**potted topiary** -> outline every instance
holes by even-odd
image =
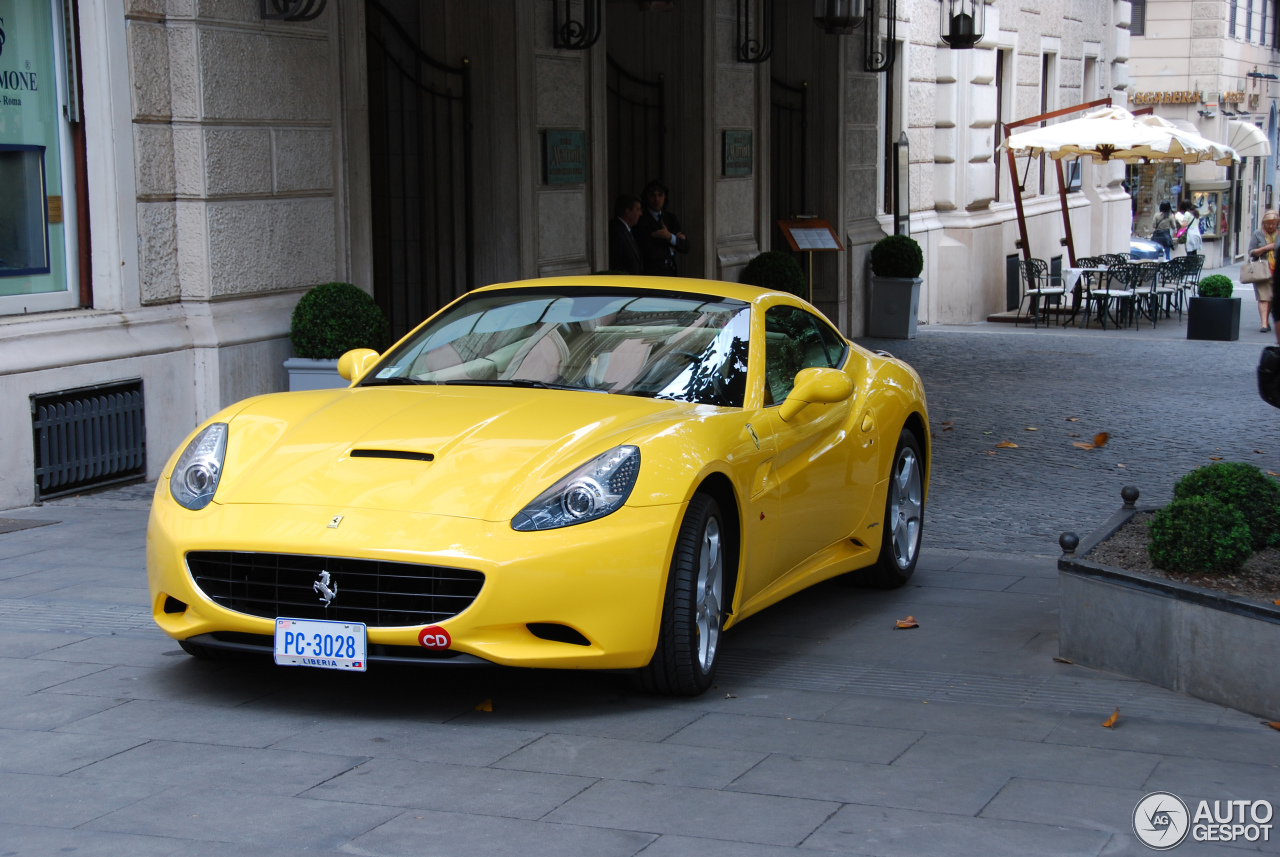
[[[292,314],[290,337],[296,356],[285,361],[290,391],[340,388],[349,385],[337,372],[337,359],[349,350],[367,348],[379,351],[386,345],[388,326],[381,310],[368,294],[353,284],[335,282],[315,286],[300,299]]]
[[[924,263],[922,250],[916,241],[905,235],[890,235],[878,241],[870,251],[871,283],[868,336],[880,338],[912,339],[916,337],[921,281],[920,276]]]
[[[741,283],[771,290],[785,292],[807,300],[808,293],[807,282],[799,264],[789,253],[778,251],[767,251],[756,256],[745,266],[740,275]]]
[[[1230,278],[1219,274],[1206,277],[1198,283],[1198,296],[1189,297],[1187,338],[1197,340],[1236,341],[1239,337],[1241,299],[1233,296],[1234,284]]]

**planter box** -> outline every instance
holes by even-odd
[[[1060,655],[1078,664],[1119,673],[1262,717],[1275,718],[1280,711],[1280,672],[1275,667],[1275,653],[1280,650],[1280,609],[1233,596],[1088,561],[1089,552],[1123,525],[1139,510],[1129,505],[1081,543],[1078,556],[1066,554],[1059,560],[1060,600]]]
[[[915,339],[917,332],[921,278],[880,277],[873,274],[870,278],[871,287],[869,321],[867,335],[874,338]]]
[[[1188,313],[1187,340],[1237,341],[1239,337],[1241,298],[1190,297],[1189,302]]]
[[[283,362],[289,377],[289,391],[297,391],[344,388],[350,383],[337,373],[337,360],[316,360],[301,358],[289,358]]]

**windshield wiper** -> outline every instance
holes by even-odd
[[[438,382],[429,381],[403,376],[394,376],[383,378],[374,378],[361,383],[360,386],[405,385],[423,385],[434,384]]]
[[[442,382],[446,385],[511,387],[581,391],[605,393],[609,391],[592,387],[560,384],[554,384],[528,379],[513,379],[495,380],[473,379],[452,379]]]

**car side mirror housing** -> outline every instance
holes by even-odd
[[[343,379],[354,382],[360,379],[376,362],[380,357],[379,353],[371,349],[362,348],[351,350],[343,354],[339,359],[337,365],[337,371]]]
[[[785,421],[790,421],[804,408],[810,404],[820,403],[827,404],[847,400],[854,393],[854,384],[852,378],[843,370],[828,368],[807,368],[800,371],[795,378],[793,389],[779,409],[779,416]]]

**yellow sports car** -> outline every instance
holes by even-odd
[[[597,276],[529,281],[477,289],[444,308],[381,356],[369,350],[349,351],[338,363],[349,388],[270,395],[238,402],[204,422],[166,464],[154,497],[147,538],[148,573],[154,621],[197,658],[240,652],[271,653],[278,664],[360,671],[377,661],[634,670],[642,688],[669,694],[698,694],[714,680],[720,631],[806,586],[845,573],[876,587],[901,586],[913,572],[920,545],[931,441],[920,378],[903,362],[850,344],[812,306],[790,295],[729,283],[683,279]]]

